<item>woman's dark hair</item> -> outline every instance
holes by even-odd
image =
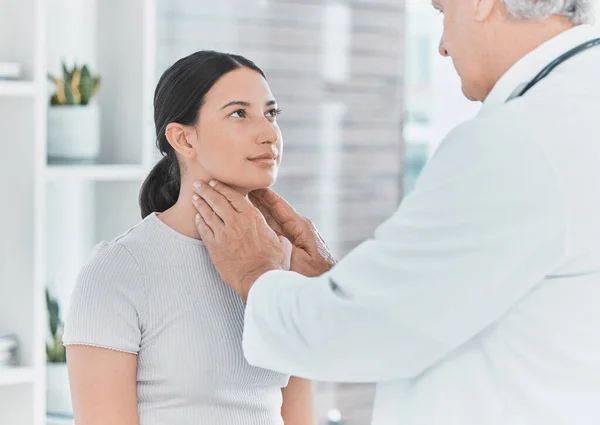
[[[234,70],[245,67],[256,71],[266,78],[262,70],[251,61],[241,56],[213,51],[199,51],[179,60],[163,73],[156,88],[154,98],[154,118],[156,130],[156,144],[163,157],[150,172],[143,184],[140,192],[139,201],[142,219],[154,212],[162,212],[174,205],[178,198],[181,184],[181,174],[178,160],[175,151],[168,141],[165,134],[168,124],[175,122],[184,125],[196,125],[199,111],[204,102],[206,94],[222,76]]]

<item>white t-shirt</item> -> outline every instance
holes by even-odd
[[[223,283],[213,266],[205,247],[201,241],[181,235],[162,222],[154,213],[115,241],[100,244],[90,261],[83,269],[72,297],[65,326],[64,343],[96,346],[138,354],[137,384],[138,406],[141,425],[250,425],[281,425],[282,388],[288,384],[288,376],[249,365],[243,357],[241,345],[242,338],[244,305],[241,299]]]

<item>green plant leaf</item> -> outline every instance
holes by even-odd
[[[52,297],[48,288],[45,289],[46,301],[48,311],[49,325],[52,337],[52,344],[46,344],[46,348],[47,362],[56,363],[66,362],[66,351],[62,339],[63,325],[60,316],[60,309],[57,301]]]
[[[64,72],[63,88],[65,101],[64,104],[70,105],[74,105],[74,98],[72,90],[73,72],[68,70],[65,64],[63,62],[63,74]]]
[[[66,363],[66,349],[60,338],[54,338],[52,345],[46,343],[46,347],[47,361],[49,363]]]
[[[50,331],[53,338],[55,338],[57,334],[60,321],[60,311],[59,306],[56,300],[51,297],[48,289],[46,289],[46,299],[48,312],[49,324]]]
[[[70,71],[64,61],[62,61],[63,80],[58,79],[48,74],[48,79],[55,83],[57,87],[56,93],[50,98],[50,105],[87,105],[96,94],[99,88],[100,78],[93,76],[87,64],[80,68],[75,63]]]
[[[81,95],[81,105],[87,105],[92,96],[93,80],[90,72],[87,66],[88,65],[84,65],[81,71],[80,78],[80,82],[79,87]]]
[[[54,359],[56,363],[61,363],[66,362],[66,351],[61,338],[60,337],[56,337],[54,341],[55,347],[55,355]]]
[[[46,344],[46,348],[47,362],[51,362],[50,363],[54,362],[54,358],[53,351],[49,344]]]
[[[98,77],[94,77],[93,80],[93,84],[92,91],[91,95],[92,97],[96,95],[99,89],[100,85],[100,78]]]
[[[71,78],[71,74],[66,65],[64,61],[62,61],[63,79],[65,81],[70,80]]]
[[[72,90],[72,83],[70,79],[67,81],[65,81],[64,86],[65,104],[70,105],[76,104],[75,103],[74,96]]]

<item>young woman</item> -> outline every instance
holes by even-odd
[[[282,154],[282,136],[276,120],[279,110],[262,71],[252,62],[239,56],[210,51],[201,51],[179,60],[162,75],[155,92],[154,105],[158,148],[164,156],[144,182],[140,196],[143,220],[113,241],[101,243],[81,273],[72,298],[64,335],[76,424],[83,425],[305,425],[313,423],[311,383],[307,381],[251,366],[245,361],[242,351],[243,301],[221,281],[194,226],[193,181],[217,179],[245,195],[253,190],[270,186],[275,182]]]

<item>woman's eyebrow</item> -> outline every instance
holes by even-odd
[[[233,101],[228,103],[221,108],[222,109],[235,105],[239,106],[250,107],[251,103],[246,101],[242,101],[236,100],[238,101]],[[265,106],[271,106],[276,104],[277,103],[275,100],[271,100],[267,102],[266,102]]]
[[[250,103],[245,101],[232,101],[223,106],[221,109],[224,109],[230,106],[236,105],[248,107],[250,106]]]

